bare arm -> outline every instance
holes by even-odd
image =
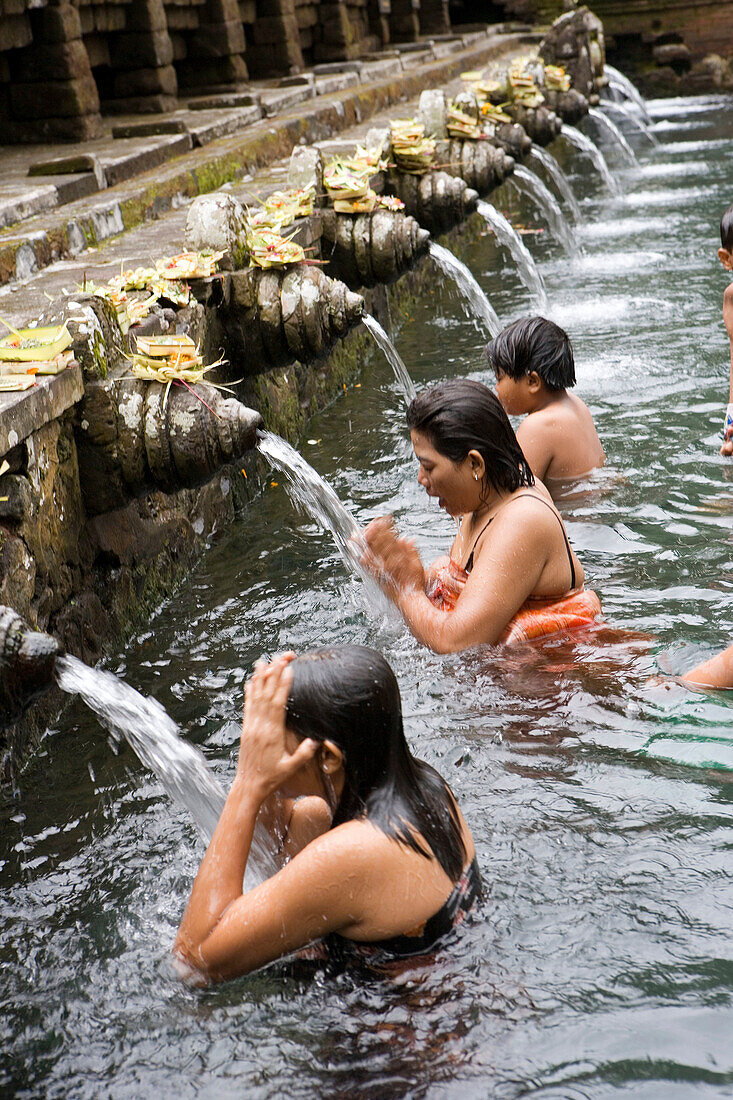
[[[353,919],[347,891],[333,888],[343,884],[340,870],[336,882],[325,861],[313,866],[314,851],[301,854],[270,880],[243,896],[242,885],[256,820],[263,802],[314,755],[316,743],[305,739],[291,755],[285,748],[285,708],[292,676],[287,667],[287,658],[280,658],[267,668],[259,668],[246,687],[244,724],[237,773],[213,837],[202,862],[176,939],[175,952],[200,974],[219,979],[248,971]]]
[[[440,653],[456,652],[478,644],[495,644],[512,618],[537,585],[547,560],[546,540],[542,537],[541,524],[526,525],[507,522],[497,523],[491,533],[490,542],[479,555],[454,611],[448,614],[436,608],[425,595],[422,570],[414,563],[415,549],[407,540],[398,539],[389,520],[372,521],[365,532],[371,556],[367,563],[381,579],[384,589],[400,610],[411,632],[423,644]]]

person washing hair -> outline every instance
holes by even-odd
[[[485,355],[496,376],[496,392],[506,412],[517,417],[527,414],[517,430],[517,440],[536,478],[544,482],[579,477],[604,464],[605,455],[590,412],[582,399],[567,392],[576,382],[573,349],[567,333],[551,321],[537,316],[519,320],[511,324],[486,346]]]
[[[723,319],[730,343],[730,374],[728,404],[724,425],[724,440],[719,453],[728,456],[733,455],[733,282],[730,282],[724,293],[723,302]],[[720,230],[721,238],[721,247],[718,251],[718,256],[726,271],[733,272],[733,204],[724,212],[721,222]]]
[[[564,524],[548,493],[535,479],[505,412],[495,394],[480,382],[457,378],[429,388],[412,401],[406,413],[414,451],[419,464],[418,481],[460,525],[448,557],[441,557],[426,571],[412,541],[398,537],[391,515],[374,520],[366,527],[363,563],[397,606],[415,638],[438,653],[456,652],[480,644],[511,643],[589,624],[600,614],[600,602],[594,592],[584,591],[584,570],[567,539]]]
[[[197,875],[173,950],[183,976],[201,984],[235,977],[318,941],[319,957],[332,951],[378,962],[430,952],[464,918],[480,896],[481,883],[472,836],[449,787],[434,769],[411,755],[404,734],[399,687],[391,667],[379,653],[363,646],[343,646],[296,656],[292,652],[257,666],[245,689],[245,707],[237,771],[224,808]],[[273,876],[243,895],[243,880],[257,820],[268,829],[278,847],[281,867]]]

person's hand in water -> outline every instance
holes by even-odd
[[[719,454],[725,456],[733,456],[733,425],[725,429],[724,440],[719,450]]]
[[[270,663],[258,662],[253,675],[246,685],[244,715],[237,771],[237,776],[259,799],[260,803],[295,775],[316,753],[319,743],[307,738],[291,749],[287,742],[295,740],[294,735],[288,733],[285,722],[287,702],[293,677],[289,664],[295,655],[287,653],[277,657]]]
[[[425,569],[412,539],[399,538],[391,515],[372,520],[364,530],[364,538],[366,548],[362,557],[362,562],[390,598],[395,599],[402,592],[418,589],[424,592],[426,583]]]

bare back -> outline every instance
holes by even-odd
[[[578,477],[605,464],[605,455],[590,412],[584,402],[574,394],[563,391],[562,395],[542,408],[530,413],[524,420],[516,433],[518,441],[536,477],[543,481]]]

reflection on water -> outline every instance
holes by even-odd
[[[347,571],[330,536],[295,512],[282,485],[270,488],[214,547],[185,585],[112,669],[161,703],[225,786],[233,774],[245,676],[260,653],[334,642],[365,642],[383,649],[401,680],[408,737],[419,754],[441,769],[454,787],[473,829],[488,891],[479,913],[430,967],[410,967],[391,980],[357,974],[301,976],[280,965],[209,992],[183,990],[168,973],[166,958],[202,849],[194,828],[128,750],[110,753],[95,718],[79,702],[70,705],[2,813],[0,932],[2,971],[0,1091],[32,1097],[391,1097],[605,1098],[617,1093],[656,1100],[727,1095],[733,1082],[730,946],[733,734],[727,697],[689,691],[670,679],[729,642],[733,612],[733,499],[729,464],[716,454],[727,389],[728,353],[719,313],[726,279],[716,265],[717,229],[733,164],[728,99],[650,104],[658,136],[671,135],[678,176],[643,174],[644,164],[665,164],[665,149],[637,148],[643,172],[624,179],[632,206],[613,201],[586,160],[561,158],[581,202],[587,262],[570,264],[548,236],[525,237],[545,279],[552,311],[574,338],[580,393],[593,411],[608,457],[608,468],[563,493],[560,505],[591,582],[603,599],[606,621],[588,632],[524,647],[441,657],[422,651],[404,630],[364,614],[360,582]],[[427,559],[446,550],[453,524],[417,487],[401,401],[387,364],[376,354],[354,390],[313,423],[307,457],[360,523],[390,509]],[[418,387],[461,372],[485,378],[480,336],[438,284],[415,310],[394,341]],[[492,235],[474,243],[465,258],[503,322],[527,313],[527,295],[511,264],[502,270]],[[704,178],[684,173],[684,160],[700,161],[700,141],[712,142]],[[662,252],[668,263],[629,265],[623,258]],[[681,136],[688,113],[696,126],[688,154]]]

